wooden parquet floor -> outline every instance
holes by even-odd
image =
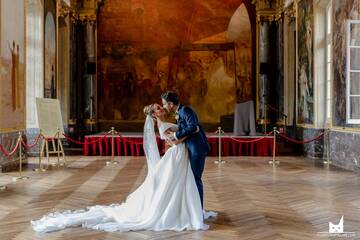
[[[38,234],[31,229],[30,220],[37,219],[46,213],[68,209],[79,209],[98,204],[107,204],[123,201],[129,193],[142,183],[147,171],[144,157],[118,157],[119,165],[106,165],[107,157],[68,157],[69,164],[66,170],[62,168],[40,173],[32,171],[30,167],[35,167],[36,159],[30,159],[29,168],[23,173],[31,179],[12,182],[12,178],[17,173],[0,174],[0,184],[7,185],[8,189],[0,193],[0,240],[15,239],[19,240],[44,239],[128,239],[134,240],[153,239],[202,239],[206,240],[249,239],[292,239],[296,240],[331,239],[360,239],[360,174],[330,167],[325,167],[310,160],[298,157],[279,157],[281,164],[275,168],[267,163],[268,158],[258,157],[226,157],[227,163],[220,166],[213,163],[216,158],[208,158],[203,177],[205,193],[205,208],[220,213],[217,218],[205,221],[210,225],[209,231],[160,232],[146,231],[109,233],[85,229],[80,227],[47,234]],[[318,232],[329,232],[328,222],[338,223],[342,215],[344,218],[344,232],[354,232],[351,237],[323,235]]]

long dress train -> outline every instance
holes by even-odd
[[[144,149],[146,156],[148,167],[148,173],[143,183],[132,193],[127,197],[126,201],[120,204],[114,204],[106,206],[99,205],[90,207],[84,210],[67,211],[51,213],[44,216],[40,220],[31,221],[32,226],[35,231],[44,233],[77,226],[110,232],[117,231],[144,230],[152,230],[156,231],[169,230],[179,231],[186,230],[204,230],[209,229],[207,225],[203,223],[203,213],[198,192],[189,161],[188,153],[185,144],[181,143],[168,149],[161,159],[156,145],[156,141],[152,119],[147,118],[144,128]],[[160,130],[165,131],[166,125]]]

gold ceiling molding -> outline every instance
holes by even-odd
[[[266,10],[270,10],[277,11],[277,12],[282,9],[283,9],[284,4],[284,0],[252,0],[252,5],[253,3],[256,7],[256,11]]]
[[[282,12],[276,13],[278,12],[268,13],[259,12],[258,14],[257,12],[257,16],[256,18],[257,22],[281,22],[283,19],[283,14]]]
[[[287,7],[284,11],[285,16],[287,17],[289,22],[295,21],[296,19],[296,7],[295,3],[293,3]]]
[[[60,4],[58,10],[58,15],[59,17],[63,17],[64,18],[70,14],[75,10],[71,9],[73,8],[65,4]]]
[[[252,2],[256,7],[257,22],[281,22],[283,19],[283,10],[284,0],[253,0]]]
[[[90,23],[95,23],[97,19],[97,12],[99,5],[103,3],[105,1],[103,0],[71,0],[70,2],[70,6],[60,0],[60,4],[58,4],[59,8],[58,12],[58,16],[61,17],[66,18],[64,17],[70,16],[71,21],[74,23],[79,23],[83,24]]]
[[[82,23],[83,24],[89,23],[94,24],[96,22],[97,18],[96,12],[88,12],[84,11],[79,13],[75,16],[74,16],[72,20],[78,22]]]

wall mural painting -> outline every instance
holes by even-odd
[[[44,70],[44,98],[56,98],[56,23],[55,25],[56,7],[54,1],[46,1],[44,8],[45,17],[44,28],[44,65],[45,63]]]
[[[314,24],[313,15],[313,7],[312,0],[303,0],[298,3],[298,51],[297,90],[298,107],[297,110],[297,122],[300,124],[313,124],[314,120],[314,105],[313,82],[313,33],[314,29],[313,22]]]
[[[346,57],[346,38],[343,36],[346,36],[346,21],[349,19],[359,19],[360,16],[359,11],[360,0],[344,0],[340,1],[333,1],[333,50],[333,95],[333,126],[351,126],[346,124]]]
[[[219,122],[221,116],[233,113],[235,102],[234,59],[232,51],[184,51],[180,53],[170,53],[160,57],[159,52],[143,51],[139,52],[130,45],[109,45],[101,49],[99,56],[99,97],[100,101],[99,108],[99,115],[101,120],[144,120],[143,106],[153,102],[159,102],[161,93],[169,89],[178,92],[182,103],[193,107],[202,122],[213,123]]]
[[[193,51],[189,52],[189,57],[183,61],[183,63],[178,65],[176,73],[174,77],[175,81],[175,85],[174,89],[179,92],[183,103],[192,106],[199,116],[200,121],[208,123],[216,123],[220,121],[220,117],[231,114],[233,113],[236,99],[234,64],[233,51],[215,51]]]
[[[165,69],[161,71],[164,66],[160,66],[158,71],[155,59],[159,58],[156,53],[149,51],[142,51],[140,55],[131,45],[125,44],[111,45],[107,45],[100,49],[99,55],[98,74],[99,114],[100,120],[137,120],[144,119],[144,115],[142,111],[143,107],[148,104],[154,102],[158,102],[162,91],[166,90],[166,76]],[[166,58],[161,58],[161,65],[167,65]]]
[[[140,123],[144,120],[143,106],[153,102],[160,102],[160,94],[167,90],[174,90],[178,92],[182,103],[191,105],[197,112],[202,123],[212,127],[222,120],[231,119],[228,115],[234,113],[235,102],[244,102],[252,100],[254,63],[252,57],[255,32],[251,25],[255,23],[255,7],[251,4],[251,0],[235,1],[228,1],[228,4],[221,4],[217,1],[198,0],[195,12],[192,5],[185,1],[152,0],[138,1],[133,1],[105,1],[98,18],[97,73],[97,117],[100,123],[105,123],[121,121],[124,126],[128,123]],[[113,14],[117,12],[123,13],[130,17],[123,18],[123,14]]]
[[[241,44],[237,44],[236,47],[236,54],[237,62],[236,66],[237,80],[237,93],[236,95],[238,99],[237,100],[238,103],[246,102],[252,100],[253,100],[252,93],[252,81],[251,83],[252,75],[251,66],[252,62],[251,49],[251,44],[247,43],[243,43]]]
[[[0,18],[1,16],[0,25],[0,41],[0,101],[0,131],[4,131],[17,130],[25,128],[25,27],[24,0],[0,0]]]

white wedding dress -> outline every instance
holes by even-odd
[[[153,120],[149,117],[147,117],[144,128],[144,150],[146,157],[148,168],[148,173],[143,183],[132,193],[127,198],[123,203],[104,206],[99,205],[90,207],[84,210],[80,210],[50,213],[44,216],[39,220],[31,221],[32,226],[35,231],[43,233],[60,230],[65,228],[78,226],[111,232],[116,231],[147,230],[152,230],[156,231],[169,230],[179,231],[186,230],[204,230],[209,229],[207,225],[203,223],[203,213],[197,188],[189,161],[188,152],[184,143],[172,147],[167,150],[164,156],[160,158],[159,152],[157,147]],[[165,137],[164,132],[166,129],[177,126],[170,123],[164,123],[159,130],[161,137]],[[208,217],[209,213],[205,213],[205,217]],[[215,215],[210,213],[210,217]]]

